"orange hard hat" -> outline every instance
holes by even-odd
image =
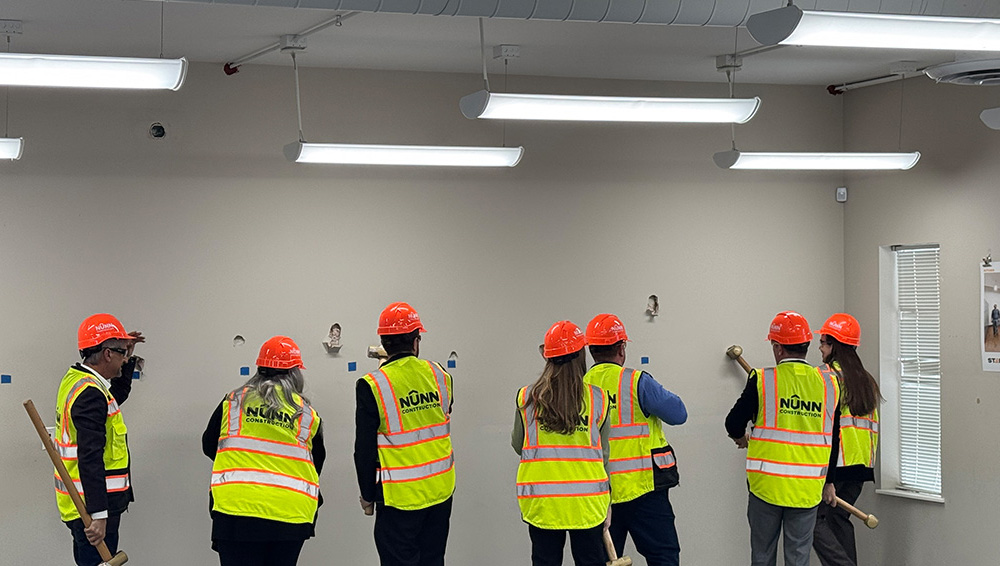
[[[290,338],[286,336],[275,336],[265,341],[260,350],[256,363],[257,367],[263,367],[275,369],[288,369],[297,367],[302,369],[306,369],[303,363],[300,350],[296,343]]]
[[[627,341],[628,337],[623,324],[617,316],[612,314],[599,314],[591,320],[587,326],[585,334],[587,345],[594,346],[612,345],[622,341]]]
[[[578,326],[569,321],[561,321],[552,325],[546,333],[544,339],[544,343],[543,356],[547,359],[555,358],[568,355],[582,350],[586,344],[586,340],[584,334]]]
[[[840,342],[852,346],[858,346],[860,343],[860,326],[857,320],[851,315],[844,313],[836,313],[827,319],[818,333],[822,335],[830,335]]]
[[[810,342],[813,337],[806,319],[798,313],[793,311],[784,311],[776,315],[771,323],[769,332],[767,338],[771,341],[786,345],[800,344]]]
[[[78,330],[78,350],[83,350],[94,347],[110,339],[134,340],[135,339],[126,332],[123,325],[115,316],[104,313],[99,313],[86,318],[81,324]]]
[[[417,311],[407,303],[403,302],[396,302],[387,306],[380,314],[377,333],[379,336],[386,335],[391,335],[406,334],[416,330],[422,332],[426,332],[421,322]]]

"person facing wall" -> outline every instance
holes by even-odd
[[[825,363],[830,365],[837,376],[841,387],[839,451],[835,487],[837,495],[852,506],[861,494],[865,482],[874,482],[874,465],[878,442],[879,428],[878,406],[882,399],[878,383],[864,367],[857,353],[861,335],[859,322],[850,314],[838,313],[831,316],[818,332],[821,336],[819,348]],[[849,513],[840,508],[820,505],[818,511],[814,533],[813,547],[823,566],[855,566],[857,562],[855,534]]]
[[[60,383],[56,404],[56,431],[54,438],[60,457],[84,502],[92,521],[89,527],[84,527],[82,519],[57,472],[55,479],[56,499],[61,518],[72,532],[74,561],[79,566],[96,566],[103,562],[95,546],[104,541],[112,554],[117,554],[121,516],[134,499],[131,481],[131,456],[128,445],[127,430],[120,407],[130,395],[134,368],[138,359],[132,356],[135,345],[146,341],[140,331],[126,332],[121,322],[110,314],[100,313],[86,318],[78,329],[78,350],[82,361],[70,367]]]
[[[561,566],[563,562],[563,546],[568,532],[575,566],[604,566],[606,553],[601,539],[610,519],[610,486],[607,473],[609,423],[608,418],[609,400],[600,387],[583,383],[586,366],[584,351],[585,339],[583,332],[571,321],[560,321],[553,325],[544,336],[543,353],[546,363],[541,375],[533,384],[519,389],[516,398],[517,406],[511,438],[512,447],[520,457],[516,483],[517,497],[523,521],[527,523],[532,546],[531,559],[533,566]]]
[[[218,552],[221,566],[294,566],[306,539],[314,536],[318,508],[322,501],[318,479],[326,456],[320,417],[303,394],[304,380],[301,370],[305,369],[298,346],[287,336],[274,336],[263,344],[256,362],[257,372],[242,386],[227,394],[211,416],[202,438],[203,452],[214,461],[210,492],[210,510],[213,523],[211,536],[213,549]]]
[[[450,419],[453,397],[452,378],[438,363],[419,359],[420,333],[425,331],[416,310],[407,303],[395,302],[386,307],[379,317],[378,334],[388,357],[377,370],[358,380],[356,386],[356,430],[354,458],[360,492],[359,500],[365,515],[375,514],[374,539],[382,566],[443,566],[449,530],[455,481],[454,456],[450,433]]]
[[[746,469],[749,491],[747,518],[750,524],[751,566],[775,566],[777,559],[777,544],[780,535],[784,534],[784,565],[789,566],[808,566],[818,505],[821,500],[834,505],[836,495],[834,485],[839,445],[832,440],[839,437],[840,395],[838,381],[832,371],[811,367],[804,359],[813,336],[805,317],[793,311],[780,312],[772,321],[768,335],[777,366],[752,371],[743,392],[726,418],[726,430],[738,448],[747,448]],[[745,430],[748,422],[754,422],[753,432],[748,435]]]
[[[646,372],[624,367],[628,338],[623,322],[614,314],[600,314],[591,320],[586,329],[585,336],[594,364],[584,377],[584,382],[601,387],[610,400],[610,442],[609,473],[611,486],[612,518],[609,530],[618,556],[623,554],[627,537],[631,535],[637,551],[645,558],[648,566],[678,566],[680,549],[675,523],[675,515],[669,497],[669,489],[679,484],[679,478],[674,451],[664,435],[661,424],[680,425],[687,420],[687,409],[680,397],[667,390]]]

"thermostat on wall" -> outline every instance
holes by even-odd
[[[835,194],[836,202],[843,203],[847,201],[848,197],[847,187],[838,187]]]

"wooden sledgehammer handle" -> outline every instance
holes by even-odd
[[[604,528],[603,533],[604,541],[608,556],[610,560],[607,562],[607,566],[632,566],[632,562],[631,558],[626,556],[618,558],[612,539],[608,530]]]
[[[840,497],[836,497],[837,505],[843,508],[850,513],[861,520],[868,528],[873,529],[877,527],[879,522],[875,515],[867,514],[841,499]]]
[[[86,509],[84,502],[77,490],[74,483],[61,459],[57,450],[47,432],[43,422],[31,400],[29,398],[23,404],[49,456],[80,515],[85,528],[90,526],[92,520]],[[96,547],[105,565],[112,566],[120,566],[129,560],[123,551],[113,557],[103,540]]]

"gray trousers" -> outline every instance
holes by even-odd
[[[770,504],[750,493],[747,514],[750,528],[751,548],[751,566],[775,566],[777,561],[777,545],[779,536],[783,531],[784,566],[809,566],[812,543],[817,511],[817,507],[807,508],[799,508],[783,507]]]

